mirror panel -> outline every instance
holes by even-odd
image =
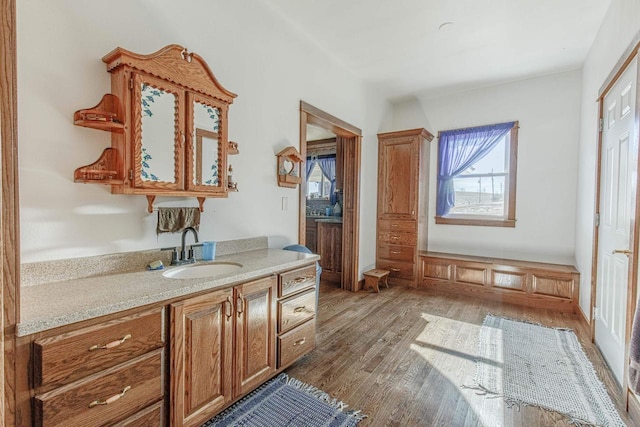
[[[152,86],[146,83],[141,83],[141,129],[142,133],[141,146],[141,179],[145,181],[174,183],[176,158],[175,148],[175,138],[178,133],[176,116],[177,95]]]
[[[194,133],[194,143],[193,174],[192,181],[194,185],[215,186],[221,186],[220,174],[224,172],[219,170],[221,164],[220,135],[220,111],[217,107],[213,107],[194,100],[193,107],[193,113],[194,121],[193,125]]]

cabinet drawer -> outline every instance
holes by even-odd
[[[109,425],[128,417],[162,398],[163,392],[162,370],[163,366],[163,350],[160,349],[92,376],[35,397],[36,426],[100,426]],[[95,404],[107,402],[111,402],[107,404]]]
[[[314,289],[300,295],[278,302],[278,316],[279,320],[278,327],[279,332],[287,331],[309,319],[315,316],[316,306],[316,290]]]
[[[315,320],[311,320],[278,337],[278,368],[287,366],[303,355],[309,352],[315,348]]]
[[[69,383],[148,352],[164,346],[163,308],[153,310],[122,318],[69,333],[47,338],[40,339],[34,342],[34,378],[36,386]]]
[[[378,220],[378,227],[380,231],[398,231],[409,232],[416,233],[416,227],[417,223],[415,221],[385,220]]]
[[[377,268],[391,271],[390,272],[389,277],[392,278],[411,279],[410,280],[414,279],[414,268],[415,264],[412,263],[396,262],[382,259],[377,261]]]
[[[316,271],[315,263],[309,266],[290,271],[280,274],[279,278],[278,297],[283,297],[294,293],[308,287],[315,287]]]
[[[415,255],[416,248],[413,246],[387,245],[379,245],[377,250],[378,250],[377,258],[382,259],[386,259],[394,261],[401,261],[413,263]]]
[[[404,245],[410,245],[415,246],[417,243],[417,234],[414,232],[390,231],[379,231],[378,235],[379,243],[383,244]]]
[[[144,409],[123,421],[114,425],[114,427],[162,427],[164,424],[164,409],[163,402],[161,401],[149,407]]]

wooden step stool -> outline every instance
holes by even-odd
[[[364,277],[364,289],[373,288],[376,293],[379,293],[379,286],[381,281],[384,280],[384,284],[388,289],[388,283],[387,279],[390,272],[391,271],[379,269],[373,269],[363,273]]]

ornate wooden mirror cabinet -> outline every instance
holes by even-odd
[[[149,213],[157,196],[188,196],[197,198],[202,212],[206,197],[227,197],[229,191],[235,191],[235,186],[229,186],[227,175],[227,154],[238,154],[237,143],[228,142],[228,109],[236,95],[223,87],[200,56],[178,45],[170,45],[152,54],[143,55],[117,48],[102,58],[111,74],[112,93],[105,95],[99,104],[92,108],[77,111],[73,117],[76,125],[112,132],[111,147],[106,149],[96,162],[79,168],[74,173],[74,182],[108,184],[113,194],[138,194],[147,196]]]

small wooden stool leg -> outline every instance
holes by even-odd
[[[375,292],[379,293],[379,289],[378,280],[376,277],[369,276],[365,276],[365,289],[373,288]]]
[[[388,275],[385,275],[384,278],[384,283],[387,289],[389,287],[388,284]]]

